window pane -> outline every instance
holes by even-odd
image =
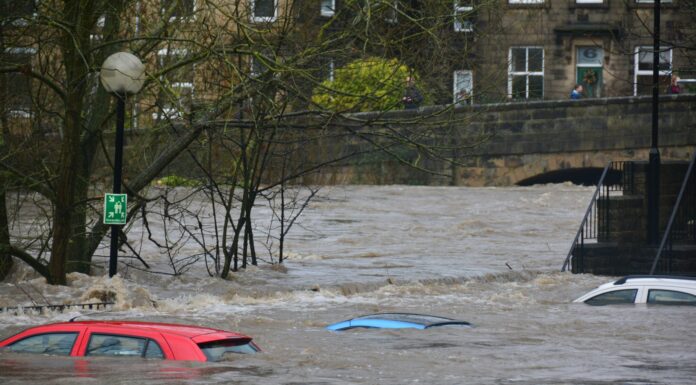
[[[650,47],[641,47],[638,52],[638,70],[643,71],[649,71],[653,69],[653,49]],[[671,49],[661,49],[659,54],[660,68],[658,68],[662,71],[667,71],[671,69]]]
[[[254,17],[273,18],[275,15],[275,7],[274,0],[254,0],[254,6],[253,13]]]
[[[334,14],[334,10],[335,6],[334,1],[336,0],[322,0],[321,3],[321,14],[325,16],[330,16]]]
[[[455,22],[454,27],[455,31],[462,32],[468,32],[473,31],[473,23],[470,17],[470,13],[457,12],[455,16]]]
[[[473,84],[472,73],[469,71],[454,71],[454,103],[464,103],[469,104],[471,100],[471,97],[473,89]]]
[[[464,90],[468,92],[472,91],[472,79],[471,72],[465,71],[455,71],[455,88],[457,91]]]
[[[152,340],[149,340],[147,346],[146,351],[145,358],[159,359],[163,359],[165,358],[162,350],[158,343]]]
[[[215,341],[204,343],[198,345],[209,361],[220,361],[230,357],[230,355],[239,354],[252,354],[258,352],[258,349],[251,343],[251,339],[247,338],[238,338],[240,339],[224,340]]]
[[[512,99],[522,99],[526,98],[526,76],[512,76]]]
[[[31,336],[16,342],[8,347],[8,350],[15,352],[43,354],[62,355],[70,355],[72,348],[77,337],[78,333],[74,332],[68,333],[50,333]]]
[[[696,305],[696,296],[686,293],[676,291],[666,290],[658,290],[654,289],[649,291],[648,298],[647,302],[655,304],[680,305]]]
[[[268,71],[268,67],[264,64],[264,62],[259,59],[252,57],[251,60],[251,75],[254,76],[259,76]]]
[[[596,47],[579,47],[577,50],[577,66],[602,66],[603,62],[603,49]]]
[[[529,72],[543,72],[543,49],[539,48],[529,48],[528,51],[529,59],[528,57],[529,62],[528,69]]]
[[[121,336],[116,335],[93,334],[90,339],[85,355],[92,356],[134,356],[141,357],[143,356],[146,339],[142,338]]]
[[[511,48],[512,72],[526,72],[526,48]]]
[[[595,305],[625,304],[630,304],[634,303],[636,294],[637,294],[637,289],[632,289],[630,290],[619,290],[601,294],[590,299],[585,301],[586,304]]]
[[[543,76],[529,76],[529,99],[543,99]]]

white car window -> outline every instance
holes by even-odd
[[[654,289],[650,289],[648,295],[647,303],[652,304],[682,305],[696,305],[696,296],[687,293],[676,291],[670,290]]]
[[[599,306],[602,305],[625,304],[630,304],[634,303],[638,289],[626,289],[624,290],[617,290],[604,293],[593,297],[585,301],[586,304]]]

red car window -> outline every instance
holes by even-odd
[[[30,336],[19,340],[9,345],[7,349],[14,352],[42,354],[48,354],[69,356],[71,352],[78,334],[77,332],[67,332],[61,333],[57,332],[55,333],[44,333]]]
[[[236,338],[238,339],[233,339],[214,341],[197,344],[206,357],[208,361],[220,361],[231,358],[230,354],[251,354],[256,353],[260,350],[252,343],[250,338]]]
[[[132,357],[143,357],[164,359],[164,355],[160,346],[154,341],[147,338],[110,334],[105,334],[93,333],[90,337],[84,356],[109,356]]]

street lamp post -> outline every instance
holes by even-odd
[[[113,194],[121,194],[124,125],[125,115],[125,99],[128,94],[135,94],[141,89],[144,82],[144,65],[135,55],[125,52],[117,52],[108,57],[102,65],[100,72],[100,80],[105,89],[117,97],[117,108],[114,164],[113,179]],[[109,266],[109,278],[117,273],[117,264],[119,224],[112,224]],[[119,212],[124,212],[123,217],[125,222],[125,213],[127,208],[119,206]]]
[[[660,0],[654,0],[654,7],[653,46],[653,58],[652,121],[651,146],[649,153],[648,210],[648,244],[656,244],[659,242],[659,198],[660,176],[660,157],[658,146],[659,83],[660,49]]]

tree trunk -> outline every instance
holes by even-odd
[[[6,201],[6,186],[5,179],[0,173],[0,244],[10,246],[10,239]],[[10,254],[5,252],[0,252],[0,281],[6,278],[13,266],[14,262]]]
[[[73,27],[64,31],[61,42],[61,50],[66,77],[66,91],[64,130],[60,150],[58,177],[56,183],[56,198],[53,221],[53,241],[49,266],[50,277],[49,284],[66,284],[66,278],[68,255],[71,249],[74,221],[76,217],[76,189],[81,162],[80,137],[82,130],[82,115],[84,98],[89,69],[85,66],[83,53],[81,48],[89,45],[89,33],[85,38],[85,32],[76,30],[81,26],[82,16],[81,1],[69,1],[65,3],[64,12],[65,19],[75,23]]]

